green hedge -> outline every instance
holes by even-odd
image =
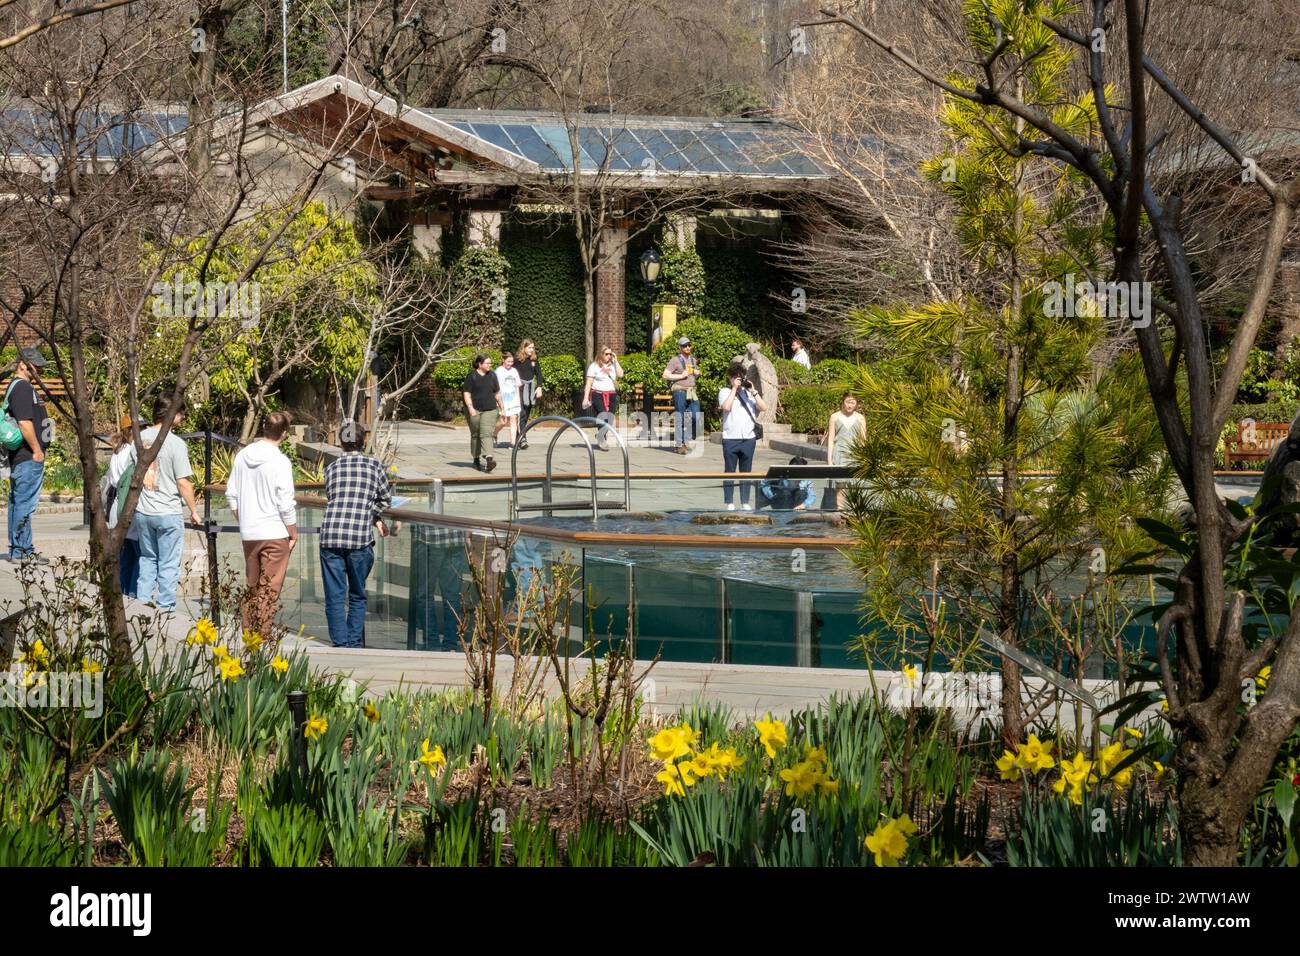
[[[662,366],[657,365],[654,360],[643,352],[632,352],[620,357],[620,363],[624,371],[624,376],[619,383],[619,391],[624,394],[631,394],[638,384],[649,391],[656,392],[666,388],[667,384],[661,379]]]
[[[780,396],[780,419],[791,426],[793,431],[808,434],[824,434],[830,414],[839,406],[843,389],[833,386],[816,385],[794,387],[783,390]]]
[[[809,372],[808,380],[810,384],[834,386],[844,389],[850,386],[856,377],[858,368],[855,363],[841,359],[829,358],[814,364]]]
[[[449,389],[460,390],[471,369],[471,361],[474,355],[484,352],[492,356],[494,363],[499,363],[503,354],[498,350],[481,348],[476,346],[465,346],[454,350],[434,366],[432,373],[432,380],[435,387]]]
[[[1299,409],[1295,403],[1284,401],[1274,401],[1257,403],[1238,403],[1233,405],[1230,414],[1228,424],[1235,424],[1246,418],[1250,418],[1259,423],[1291,423]]]
[[[778,357],[772,360],[777,376],[779,384],[782,388],[800,385],[806,385],[811,383],[810,371],[798,362],[788,359]]]

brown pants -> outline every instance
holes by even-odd
[[[246,592],[244,598],[242,615],[244,628],[269,639],[274,621],[291,551],[290,540],[286,538],[242,542],[246,565]]]

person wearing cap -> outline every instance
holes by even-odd
[[[701,409],[696,385],[699,372],[698,362],[693,355],[692,343],[688,337],[683,336],[678,341],[679,353],[670,360],[661,377],[671,383],[671,392],[674,408],[674,441],[676,454],[689,454],[689,442],[696,438]]]
[[[34,551],[32,523],[43,481],[45,452],[53,438],[53,424],[46,411],[45,405],[33,385],[40,380],[39,370],[47,364],[43,355],[33,346],[20,349],[16,372],[6,391],[4,402],[7,412],[17,423],[23,440],[19,447],[7,453],[10,472],[10,489],[8,503],[8,560],[48,563]]]
[[[387,538],[389,530],[380,515],[392,505],[388,473],[380,460],[362,453],[366,440],[365,427],[353,421],[346,421],[340,431],[340,444],[344,453],[325,468],[325,490],[328,501],[320,528],[320,562],[325,594],[325,608],[330,640],[336,647],[359,648],[364,647],[364,631],[367,606],[366,581],[375,561],[374,534]]]

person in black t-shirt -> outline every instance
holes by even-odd
[[[21,348],[15,377],[6,390],[7,410],[18,424],[24,442],[16,449],[7,453],[10,472],[10,488],[8,504],[8,554],[4,559],[16,561],[33,560],[46,563],[35,554],[32,536],[32,518],[39,500],[44,471],[44,455],[53,437],[53,424],[47,414],[45,405],[32,383],[39,381],[39,369],[47,364],[43,355],[35,348]]]
[[[463,385],[463,400],[470,430],[471,450],[476,470],[491,472],[496,465],[491,453],[493,446],[495,425],[500,411],[500,383],[498,377],[492,373],[492,358],[484,353],[480,353],[473,358],[471,370]],[[486,466],[480,462],[485,450],[487,451]]]

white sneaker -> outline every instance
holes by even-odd
[[[726,505],[726,507],[728,511],[735,511],[735,505],[734,503],[730,503]]]
[[[742,511],[752,511],[754,507],[750,504],[746,503],[742,505]]]

